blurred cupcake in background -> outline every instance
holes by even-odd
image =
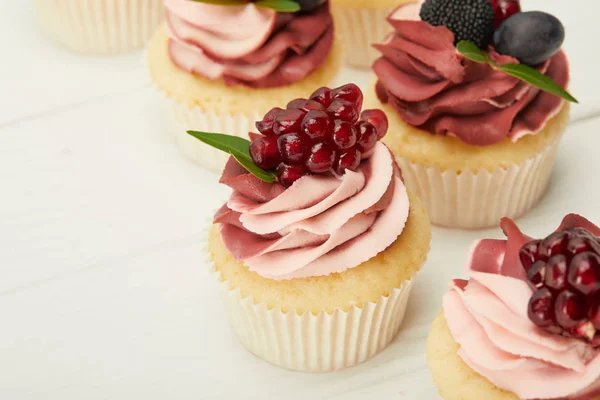
[[[331,0],[332,13],[334,17],[338,36],[343,43],[345,62],[354,67],[366,69],[370,68],[373,62],[379,57],[379,53],[371,46],[393,30],[385,21],[388,15],[399,6],[408,3],[417,2],[417,0]]]
[[[289,3],[268,2],[268,6],[285,12],[261,6],[261,2],[240,5],[226,6],[181,0],[165,0],[167,24],[158,30],[148,47],[148,64],[151,77],[166,99],[174,121],[177,141],[185,155],[202,166],[217,171],[222,169],[227,159],[226,155],[201,144],[185,133],[189,129],[212,132],[225,132],[245,138],[249,132],[255,130],[255,121],[261,120],[272,104],[286,104],[289,99],[306,97],[317,88],[331,84],[341,66],[341,47],[335,43],[333,22],[327,0],[299,1],[294,12],[280,5]]]
[[[85,53],[100,54],[115,54],[140,49],[145,45],[164,17],[162,0],[34,0],[34,4],[40,25],[44,33],[54,42],[73,51]]]
[[[409,188],[415,191],[423,201],[433,223],[447,227],[478,228],[493,226],[503,217],[517,218],[531,209],[541,198],[547,188],[558,146],[569,120],[569,101],[577,101],[565,91],[570,79],[569,66],[565,53],[560,49],[566,33],[560,21],[551,15],[540,12],[520,12],[519,2],[511,0],[427,0],[421,5],[405,5],[394,11],[387,19],[395,31],[375,46],[382,55],[373,65],[376,83],[365,100],[369,108],[382,108],[389,117],[390,129],[384,141],[395,154]]]

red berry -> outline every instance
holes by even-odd
[[[279,112],[284,110],[278,107],[271,110],[264,116],[263,120],[256,122],[256,127],[261,134],[267,135],[274,135],[273,129],[274,121]]]
[[[522,11],[518,0],[491,0],[494,10],[495,15],[494,28],[497,28],[500,24],[513,15]]]
[[[361,159],[361,153],[356,149],[354,148],[347,151],[340,156],[337,162],[335,170],[338,175],[343,175],[348,170],[356,171],[360,163]]]
[[[318,89],[308,98],[317,102],[318,102],[324,106],[324,107],[328,107],[331,103],[331,89],[326,87],[322,87]]]
[[[357,134],[356,130],[354,126],[348,122],[336,120],[333,130],[333,141],[337,148],[341,150],[345,150],[352,147],[356,144],[357,140]]]
[[[284,110],[278,113],[275,118],[273,126],[273,131],[276,135],[280,135],[290,133],[295,133],[300,132],[300,127],[303,119],[307,112],[297,109],[291,109],[289,110]]]
[[[528,272],[527,276],[530,282],[535,286],[539,288],[543,286],[545,280],[546,274],[547,264],[542,260],[536,262]]]
[[[323,173],[329,171],[332,167],[335,160],[335,153],[334,149],[330,146],[326,144],[322,143],[318,143],[312,147],[310,155],[306,163],[306,165],[311,172],[316,173]]]
[[[308,174],[307,166],[301,165],[288,165],[282,162],[277,169],[276,173],[279,181],[282,185],[286,187],[290,187],[293,183],[302,177]]]
[[[252,159],[256,165],[265,170],[275,169],[281,163],[281,156],[278,149],[278,138],[275,136],[267,136],[254,141],[250,147],[250,152]]]
[[[296,133],[289,133],[283,135],[278,138],[278,145],[279,151],[284,161],[290,164],[297,164],[303,162],[308,156],[310,148],[310,142],[305,135]]]
[[[568,290],[564,290],[556,297],[555,306],[555,315],[556,321],[562,328],[571,329],[577,327],[583,320],[586,316],[585,298]]]
[[[552,290],[561,290],[567,288],[567,279],[568,265],[567,260],[565,256],[559,254],[553,257],[548,261],[545,274],[544,286]]]
[[[352,103],[357,112],[360,112],[363,102],[363,93],[357,85],[351,83],[332,90],[331,93],[331,97],[333,100],[340,99],[348,101]]]
[[[354,104],[349,101],[341,99],[336,99],[328,107],[327,111],[336,118],[353,124],[358,120],[359,115],[359,111],[355,108]]]
[[[568,277],[569,283],[576,290],[585,295],[594,294],[600,290],[600,257],[598,254],[590,252],[585,252],[577,255],[573,258],[570,265]]]
[[[551,256],[565,252],[570,239],[570,235],[566,232],[555,232],[546,238],[540,243],[538,251],[538,256],[543,259],[549,259]]]
[[[370,123],[366,121],[360,121],[356,126],[358,134],[358,149],[363,153],[367,152],[373,149],[377,142],[377,132],[374,126]]]
[[[297,99],[288,103],[286,109],[299,109],[308,112],[312,110],[324,110],[325,108],[323,105],[316,101],[312,100],[301,99]]]
[[[304,118],[300,129],[314,142],[326,141],[331,135],[333,127],[333,122],[330,116],[324,111],[314,110],[308,112]]]
[[[554,322],[553,319],[554,314],[553,299],[552,293],[547,288],[542,288],[535,292],[529,302],[528,309],[528,315],[530,320],[538,326],[543,327],[548,327],[552,326]]]
[[[520,260],[527,273],[531,268],[535,262],[538,256],[538,251],[541,240],[537,240],[527,244],[520,250],[519,254]]]
[[[377,136],[378,140],[382,139],[387,133],[389,124],[388,119],[385,113],[381,110],[377,109],[371,110],[366,110],[362,112],[360,117],[362,121],[366,121],[372,124],[375,128],[377,132]]]

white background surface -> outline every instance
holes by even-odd
[[[425,362],[425,339],[449,279],[460,276],[469,242],[482,236],[501,237],[499,229],[482,232],[466,232],[435,229],[430,256],[416,284],[405,325],[393,344],[370,362],[345,371],[322,375],[300,374],[277,369],[247,353],[237,341],[226,320],[215,285],[208,273],[201,247],[202,233],[212,212],[228,193],[215,182],[218,178],[183,159],[168,134],[169,124],[145,72],[141,53],[113,58],[80,57],[54,47],[38,33],[30,2],[1,0],[0,36],[4,38],[0,84],[0,399],[20,400],[31,399],[289,399],[438,399]],[[572,92],[583,104],[573,109],[574,120],[561,147],[551,187],[543,202],[518,224],[531,235],[544,236],[556,227],[565,213],[578,212],[600,223],[599,154],[600,142],[600,84],[597,17],[600,5],[594,1],[525,0],[526,9],[543,9],[559,15],[567,27],[567,48],[572,64]],[[370,75],[347,70],[341,80],[367,83]]]

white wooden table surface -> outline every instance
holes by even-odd
[[[500,231],[464,232],[435,229],[430,256],[416,284],[403,330],[393,344],[372,361],[346,371],[317,375],[293,373],[273,367],[246,352],[237,341],[225,318],[218,294],[205,265],[201,247],[202,233],[212,212],[228,193],[216,183],[217,176],[202,170],[182,158],[167,132],[169,124],[144,68],[141,53],[111,59],[76,56],[49,44],[37,30],[29,1],[1,1],[0,36],[4,38],[0,84],[0,399],[20,400],[31,399],[269,399],[438,399],[425,363],[425,339],[449,279],[461,275],[466,251],[471,241],[481,236],[501,237]],[[561,148],[552,185],[543,203],[518,223],[529,233],[542,236],[556,227],[564,213],[579,212],[600,223],[599,155],[600,147],[600,92],[598,3],[591,0],[524,0],[527,9],[543,9],[559,15],[567,27],[567,48],[572,64],[572,91],[583,104],[573,109],[573,121]],[[347,70],[340,80],[367,83],[370,75]]]

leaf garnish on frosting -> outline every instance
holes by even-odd
[[[268,183],[273,183],[276,179],[276,175],[271,172],[263,170],[254,163],[250,155],[249,149],[251,144],[249,140],[240,137],[222,134],[193,131],[186,132],[204,143],[229,154],[235,158],[246,170],[259,179]]]
[[[562,98],[570,102],[578,103],[578,100],[547,76],[534,69],[524,64],[507,64],[499,65],[492,60],[488,52],[481,49],[473,43],[469,41],[460,41],[457,45],[457,51],[470,60],[479,63],[487,63],[494,69],[505,73],[511,76],[528,83],[542,90]]]
[[[272,9],[278,12],[290,12],[292,13],[300,11],[300,5],[296,1],[290,0],[259,0],[252,3],[259,7]],[[217,5],[234,6],[245,5],[249,3],[247,0],[189,0],[191,1],[204,3],[209,4]]]

